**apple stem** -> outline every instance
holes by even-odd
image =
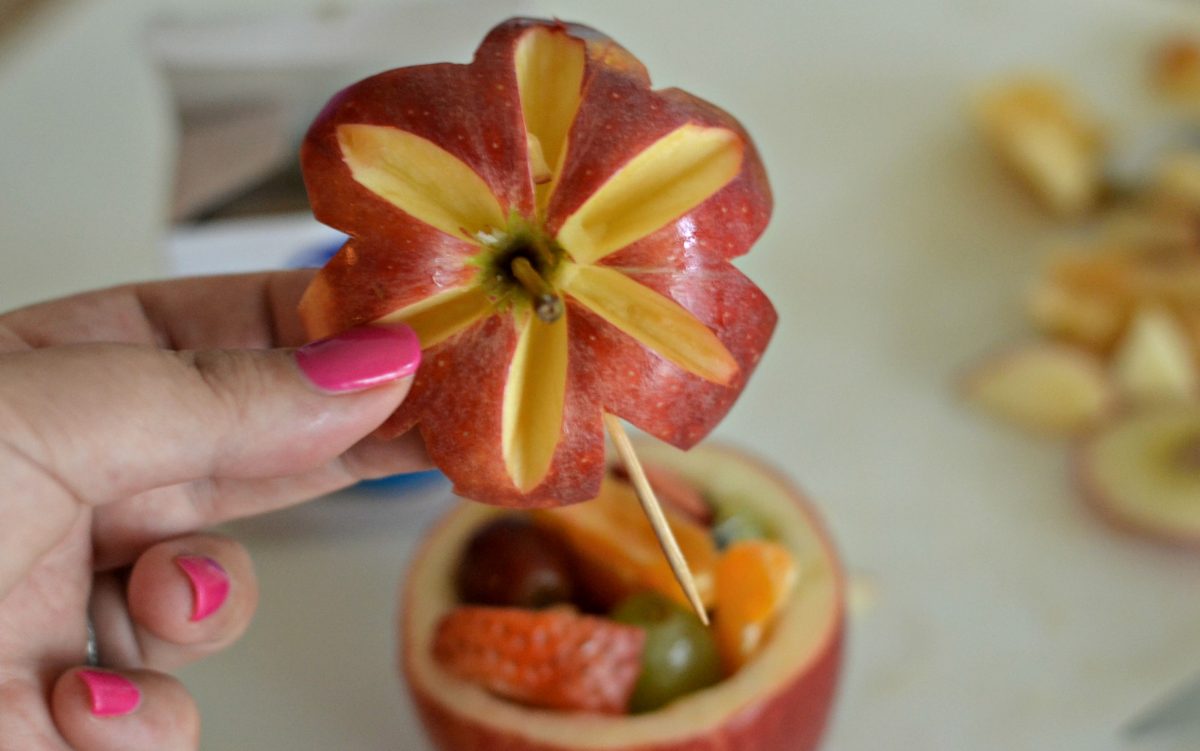
[[[709,619],[687,562],[662,511],[660,504],[633,447],[628,435],[619,419],[614,415],[605,412],[604,419],[617,452],[634,486],[637,496],[658,540],[673,573],[692,607],[703,624],[708,625]]]
[[[533,299],[535,312],[543,322],[552,323],[560,319],[564,311],[562,300],[555,292],[553,288],[533,267],[528,258],[519,255],[511,261],[510,268],[513,276],[530,295]]]
[[[542,268],[549,268],[553,267],[555,263],[555,259],[554,255],[546,245],[543,237],[535,233],[529,240],[528,246],[538,258]]]

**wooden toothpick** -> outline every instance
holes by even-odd
[[[675,577],[700,620],[708,626],[709,620],[689,567],[660,507],[659,502],[646,476],[628,435],[619,419],[614,415],[605,413],[604,418],[618,455],[632,481],[638,498],[658,540]]]

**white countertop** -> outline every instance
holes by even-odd
[[[1200,559],[1111,533],[1073,498],[1060,445],[1028,439],[966,410],[951,393],[955,372],[982,352],[1025,334],[1018,296],[1052,227],[1001,177],[964,122],[966,94],[988,75],[1037,66],[1060,72],[1104,112],[1141,100],[1137,88],[1147,46],[1196,6],[1144,0],[1003,0],[737,3],[639,0],[599,3],[538,0],[528,8],[598,26],[644,59],[660,85],[681,85],[735,112],[759,142],[776,192],[776,215],[764,239],[739,265],[764,288],[780,310],[781,324],[761,368],[717,435],[763,455],[801,482],[819,502],[852,573],[875,590],[875,604],[855,615],[841,697],[826,748],[844,751],[891,749],[1121,749],[1117,729],[1137,710],[1200,669]],[[163,87],[137,50],[141,22],[155,7],[190,13],[240,2],[72,2],[0,53],[0,308],[86,287],[158,274],[173,134]],[[246,639],[230,652],[183,672],[203,708],[205,749],[348,749],[425,748],[392,666],[395,584],[420,529],[443,505],[444,487],[436,485],[404,500],[357,491],[230,529],[251,544],[263,582],[261,613]],[[1194,740],[1141,745],[1136,748],[1196,748]],[[479,35],[500,17],[478,19]],[[262,1],[262,8],[305,5]]]

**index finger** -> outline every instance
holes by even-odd
[[[125,285],[79,294],[31,306],[0,315],[0,324],[33,348],[70,344],[98,342],[144,344],[179,350],[208,349],[255,349],[300,345],[306,338],[296,311],[301,296],[315,271],[299,270],[188,278]]]

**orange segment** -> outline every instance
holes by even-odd
[[[612,579],[602,583],[612,597],[620,597],[641,590],[651,590],[666,595],[688,608],[688,600],[676,581],[633,489],[628,483],[606,476],[597,499],[575,505],[532,512],[536,522],[562,535],[581,560],[586,571],[602,572]],[[700,597],[705,606],[711,608],[715,601],[715,571],[718,553],[707,529],[667,506],[663,511],[693,574]]]
[[[758,649],[769,634],[775,618],[786,603],[797,577],[797,566],[791,553],[779,543],[762,540],[738,542],[726,549],[716,566],[715,575],[718,600],[714,621],[716,641],[727,671],[731,673],[740,668]]]

